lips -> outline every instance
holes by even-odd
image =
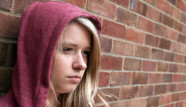
[[[72,83],[75,84],[79,83],[81,79],[81,76],[75,75],[71,76],[66,77],[69,78]]]

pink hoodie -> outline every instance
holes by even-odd
[[[92,21],[98,30],[99,34],[101,30],[101,25],[98,19],[94,16],[90,14],[83,12],[81,9],[74,5],[66,3],[54,1],[47,2],[34,2],[23,14],[21,18],[21,23],[19,35],[18,39],[17,52],[17,59],[13,74],[12,83],[12,87],[8,94],[0,98],[0,107],[45,107],[47,99],[49,88],[49,83],[50,75],[55,47],[57,46],[57,42],[65,26],[73,19],[79,17],[86,17]]]

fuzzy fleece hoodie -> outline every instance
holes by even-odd
[[[56,1],[49,1],[47,2],[35,2],[31,4],[28,8],[23,14],[21,18],[21,24],[18,38],[17,51],[17,58],[13,73],[12,82],[12,87],[8,93],[0,99],[0,107],[45,107],[49,90],[49,86],[50,74],[52,66],[54,52],[57,45],[57,42],[63,30],[68,23],[75,18],[80,17],[85,17],[91,20],[96,27],[100,35],[101,25],[99,20],[94,16],[83,11],[81,9],[74,5],[67,3],[60,2]]]

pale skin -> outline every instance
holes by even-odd
[[[88,57],[90,53],[91,49],[91,39],[90,34],[82,25],[75,23],[71,23],[66,29],[62,38],[62,49],[56,51],[54,57],[56,57],[55,64],[55,68],[53,71],[54,89],[58,97],[59,93],[69,93],[73,91],[77,86],[81,80],[84,74],[87,67],[87,63]],[[54,98],[50,97],[49,98],[49,99],[51,103],[54,107],[57,107],[57,103]]]

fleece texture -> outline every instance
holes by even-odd
[[[52,66],[54,52],[57,45],[57,42],[60,37],[63,30],[68,23],[75,18],[80,17],[85,17],[89,19],[93,22],[97,29],[100,35],[101,25],[99,20],[94,16],[83,11],[81,9],[74,5],[67,3],[55,1],[49,1],[47,2],[35,2],[30,5],[23,14],[21,18],[21,24],[18,38],[17,51],[17,58],[13,73],[12,82],[12,87],[9,92],[9,93],[4,96],[0,99],[0,107],[45,107],[49,90],[49,84],[50,74]]]

